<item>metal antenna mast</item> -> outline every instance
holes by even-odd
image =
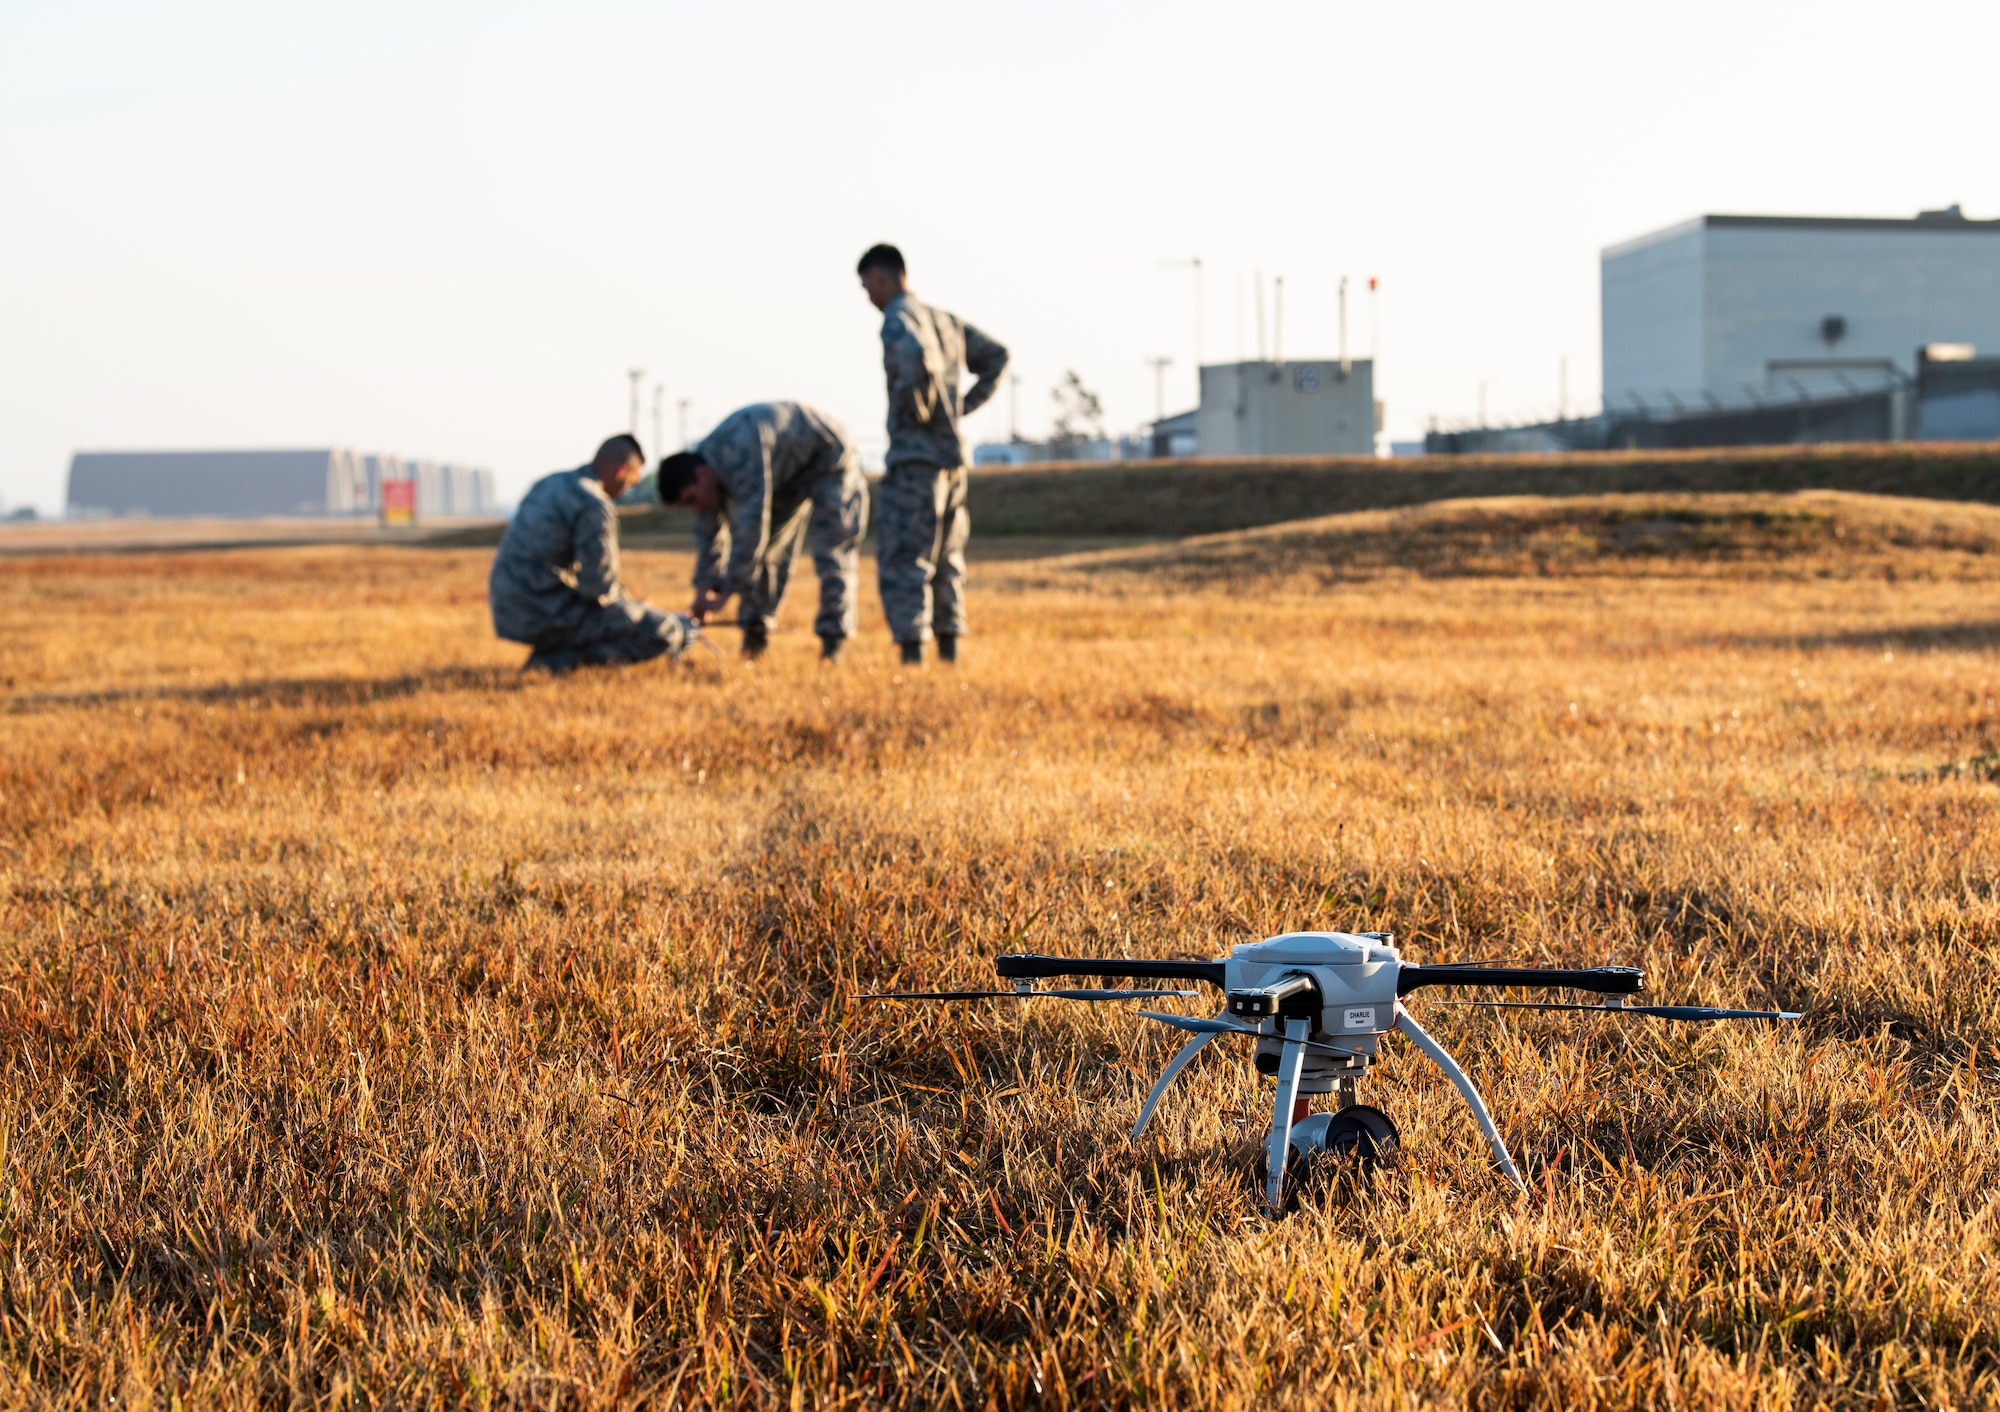
[[[1349,373],[1351,368],[1348,339],[1348,277],[1344,275],[1339,280],[1339,347],[1341,376],[1345,378]]]
[[[1379,313],[1377,297],[1379,280],[1372,275],[1368,281],[1370,336],[1370,355],[1371,363],[1379,362]]]

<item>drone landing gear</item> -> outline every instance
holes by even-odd
[[[1505,1175],[1524,1193],[1527,1189],[1481,1096],[1469,1077],[1448,1052],[1419,1025],[1400,1003],[1396,1008],[1395,1027],[1414,1042],[1419,1049],[1442,1069],[1466,1101],[1488,1141],[1497,1163]]]
[[[1131,1136],[1135,1142],[1143,1135],[1157,1107],[1170,1085],[1201,1049],[1219,1034],[1232,1031],[1225,1026],[1226,1014],[1215,1021],[1216,1029],[1198,1033],[1185,1044],[1163,1072],[1148,1096]]]

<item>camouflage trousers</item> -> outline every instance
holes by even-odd
[[[534,650],[525,666],[563,670],[582,665],[619,665],[643,662],[664,654],[677,659],[693,641],[690,620],[681,614],[663,612],[639,600],[627,599],[608,605],[591,604],[581,616],[538,633],[532,643]]]
[[[963,637],[967,630],[965,595],[966,562],[964,552],[970,529],[967,495],[968,476],[964,466],[944,469],[917,461],[890,467],[877,492],[877,552],[880,593],[891,634],[898,643],[918,643],[937,635]]]
[[[839,470],[816,478],[805,497],[776,498],[772,504],[766,554],[738,599],[738,623],[746,627],[761,623],[767,632],[774,626],[796,556],[802,543],[812,557],[820,584],[820,600],[813,631],[822,638],[855,636],[858,614],[859,549],[868,519],[868,491],[856,458],[850,454]]]

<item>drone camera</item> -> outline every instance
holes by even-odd
[[[1312,977],[1301,973],[1283,977],[1271,986],[1228,992],[1227,1009],[1231,1015],[1253,1020],[1276,1017],[1291,1018],[1315,1018],[1321,1013],[1322,1003],[1318,987]]]

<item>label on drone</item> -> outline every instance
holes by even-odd
[[[1343,1028],[1347,1031],[1373,1031],[1376,1027],[1376,1007],[1359,1007],[1344,1010]]]

